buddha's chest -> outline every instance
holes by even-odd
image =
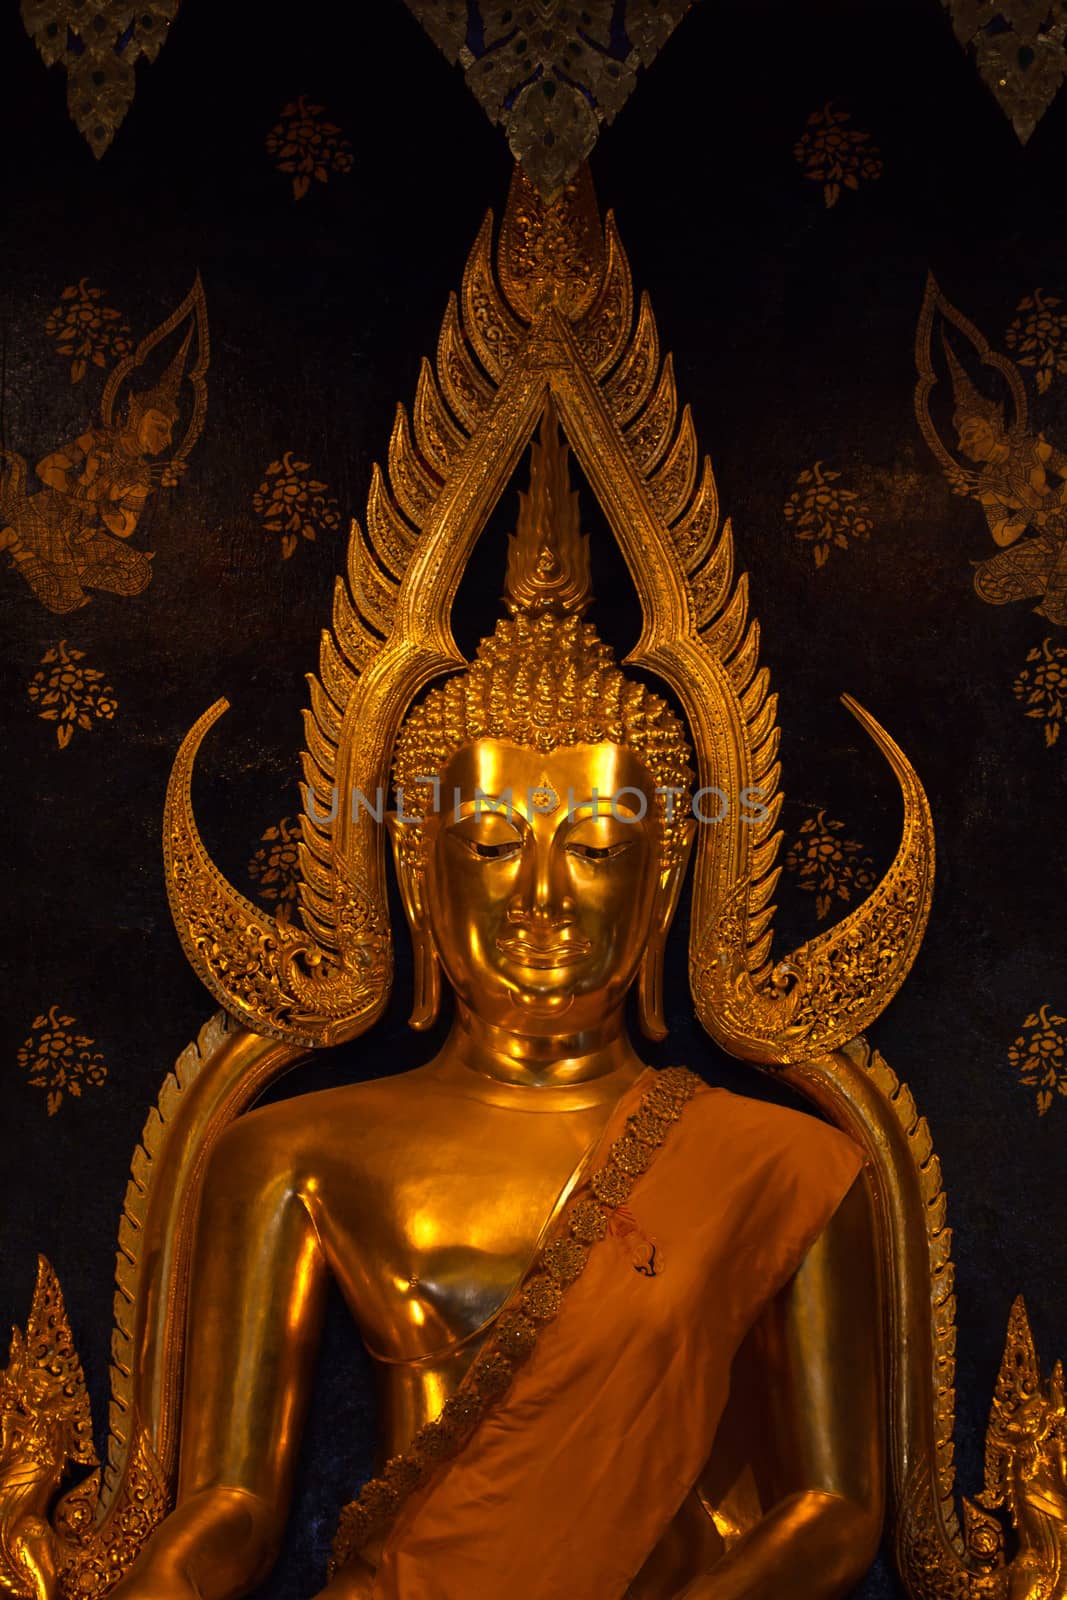
[[[360,1163],[335,1184],[324,1186],[318,1224],[331,1261],[371,1349],[389,1361],[445,1357],[495,1315],[527,1270],[545,1232],[575,1182],[605,1120],[603,1109],[557,1117],[479,1107],[460,1122],[447,1115],[417,1129],[382,1128],[377,1138],[362,1138]]]

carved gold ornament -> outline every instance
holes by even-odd
[[[904,795],[904,838],[890,871],[864,904],[772,972],[769,958],[780,805],[776,700],[758,657],[758,628],[747,616],[747,577],[735,576],[731,525],[721,525],[711,463],[701,466],[690,410],[679,411],[670,356],[663,360],[648,298],[635,313],[629,270],[611,217],[601,227],[587,172],[548,205],[519,171],[494,250],[492,217],[486,218],[468,262],[460,298],[449,301],[434,368],[424,361],[411,421],[399,407],[385,475],[374,468],[367,511],[368,540],[353,523],[346,581],[339,579],[306,724],[301,903],[303,927],[278,925],[237,892],[215,868],[195,827],[190,795],[193,762],[204,735],[227,707],[218,701],[190,731],[174,764],[165,817],[166,870],[172,908],[187,956],[211,992],[252,1030],[311,1047],[353,1038],[381,1015],[392,979],[381,826],[355,799],[386,788],[396,730],[413,699],[429,681],[465,665],[449,630],[452,600],[475,541],[510,479],[551,396],[571,447],[628,561],[643,609],[644,633],[628,660],[667,681],[687,713],[704,783],[736,796],[759,790],[764,815],[753,825],[735,805],[721,825],[699,828],[690,960],[692,993],[703,1025],[725,1048],[748,1059],[781,1064],[845,1043],[878,1015],[901,984],[921,939],[932,891],[933,835],[925,795],[904,755],[865,711],[846,701],[891,764]]]
[[[529,179],[547,198],[569,180],[595,145],[602,124],[611,122],[633,92],[640,67],[647,67],[690,8],[691,0],[621,0],[587,0],[579,7],[566,0],[527,0],[519,5],[490,0],[404,0],[449,61],[463,66],[468,85],[492,121],[504,127],[514,159],[521,162]]]
[[[69,113],[98,159],[108,148],[132,104],[136,86],[135,65],[141,59],[155,61],[178,11],[180,0],[103,0],[21,0],[22,21],[47,66],[62,65],[67,72]]]
[[[1058,0],[943,0],[950,12],[956,37],[965,48],[972,50],[980,76],[1012,123],[1021,143],[1026,143],[1057,94],[1067,73],[1067,15]]]
[[[771,1069],[860,1146],[872,1176],[888,1357],[885,1391],[893,1552],[911,1600],[1065,1600],[1063,1376],[1041,1377],[1021,1309],[1014,1312],[990,1430],[986,1490],[958,1522],[953,1462],[956,1311],[946,1197],[930,1131],[909,1090],[858,1033],[893,996],[917,948],[929,907],[934,849],[926,796],[905,757],[867,713],[849,704],[889,761],[904,794],[904,838],[890,871],[860,906],[773,971],[768,967],[779,809],[776,710],[727,523],[721,525],[711,466],[700,463],[691,415],[679,403],[647,297],[635,312],[628,267],[610,215],[601,227],[585,171],[550,205],[517,173],[498,240],[487,218],[445,317],[435,365],[424,361],[411,417],[398,410],[385,472],[372,473],[366,536],[355,526],[307,712],[299,927],[267,916],[234,890],[213,865],[195,827],[189,791],[195,754],[226,703],[214,705],[188,734],[174,766],[165,815],[166,874],[177,926],[192,966],[240,1021],[217,1015],[167,1078],[136,1150],[120,1224],[107,1465],[48,1510],[64,1468],[76,1455],[78,1385],[61,1394],[38,1358],[16,1349],[0,1412],[5,1439],[25,1416],[31,1423],[0,1462],[0,1554],[7,1593],[89,1600],[127,1572],[175,1492],[194,1230],[208,1165],[225,1132],[307,1049],[362,1033],[386,1005],[392,965],[380,822],[349,800],[387,785],[398,730],[412,702],[436,678],[444,706],[465,662],[450,633],[450,606],[478,539],[540,425],[530,495],[567,479],[555,418],[626,559],[642,606],[642,635],[628,660],[669,685],[685,712],[702,782],[736,796],[757,788],[767,810],[755,824],[736,815],[698,831],[689,968],[699,1018],[726,1048]],[[687,1075],[663,1073],[582,1193],[566,1197],[561,1228],[459,1391],[360,1495],[340,1528],[338,1555],[392,1515],[433,1464],[450,1456],[531,1353],[598,1244],[612,1234],[635,1181],[683,1114]],[[500,639],[579,632],[585,582],[579,536],[563,561],[519,538],[508,589],[525,597]],[[533,685],[531,719],[560,713]],[[1018,1549],[1008,1560],[1000,1513],[1012,1521]],[[451,700],[478,688],[472,670]]]

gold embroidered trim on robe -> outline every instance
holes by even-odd
[[[517,1370],[534,1351],[541,1329],[559,1313],[565,1290],[582,1275],[592,1247],[607,1236],[612,1214],[627,1201],[635,1180],[649,1169],[686,1103],[703,1083],[684,1066],[660,1070],[603,1163],[565,1210],[558,1226],[530,1268],[513,1308],[501,1315],[495,1332],[437,1418],[415,1434],[410,1450],[392,1458],[378,1477],[368,1481],[357,1498],[342,1509],[331,1553],[331,1577],[373,1539],[384,1534],[408,1497],[437,1466],[457,1455],[487,1413],[506,1395]]]

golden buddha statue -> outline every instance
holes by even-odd
[[[929,812],[918,777],[885,732],[853,705],[902,784],[904,839],[885,880],[840,926],[771,966],[778,788],[776,711],[725,526],[645,300],[634,323],[629,272],[610,218],[602,229],[585,173],[548,203],[517,172],[495,255],[489,218],[416,395],[413,432],[402,409],[369,497],[369,546],[355,524],[307,720],[301,928],[268,917],[236,893],[212,864],[191,816],[191,766],[221,702],[190,731],[175,765],[164,824],[168,888],[187,956],[226,1010],[177,1063],[137,1153],[120,1234],[109,1463],[51,1506],[66,1465],[94,1461],[84,1385],[54,1277],[43,1263],[29,1323],[0,1382],[0,1587],[18,1595],[222,1600],[248,1592],[269,1572],[285,1522],[329,1276],[337,1280],[377,1367],[381,1425],[378,1471],[343,1513],[325,1593],[340,1600],[669,1600],[844,1596],[872,1563],[889,1509],[895,1557],[909,1595],[1044,1600],[1067,1594],[1063,1375],[1043,1381],[1021,1304],[1015,1308],[991,1425],[986,1490],[958,1527],[952,1489],[952,1272],[939,1165],[910,1095],[861,1037],[902,983],[926,925],[934,860]],[[431,1025],[445,980],[455,994],[454,1024],[440,1053],[416,1070],[252,1109],[267,1084],[310,1049],[359,1036],[381,1016],[392,973],[383,873],[386,825],[415,954],[414,1028]],[[643,1031],[663,1039],[662,974],[668,929],[695,845],[690,985],[701,1022],[732,1053],[782,1074],[821,1116],[786,1110],[712,1088],[688,1068],[646,1069],[625,1030],[626,996],[635,989]],[[686,718],[621,668],[589,622],[589,555],[567,466],[569,443],[623,550],[642,603],[645,630],[628,660],[669,685]],[[474,544],[538,429],[508,560],[507,615],[468,664],[451,640],[450,605]],[[725,798],[712,825],[697,801],[714,790]],[[1010,1559],[997,1509],[1007,1509],[1018,1544]],[[381,800],[391,771],[396,804],[386,820]]]

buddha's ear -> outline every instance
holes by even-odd
[[[689,820],[684,824],[677,856],[661,871],[653,907],[650,936],[640,966],[637,984],[638,1015],[642,1031],[648,1038],[659,1041],[666,1037],[668,1031],[663,1013],[663,968],[666,939],[677,906],[696,832],[696,820]]]
[[[408,848],[410,841],[404,830],[412,825],[391,811],[385,819],[392,843],[398,884],[412,939],[414,958],[414,1000],[409,1025],[420,1032],[432,1026],[438,1015],[441,991],[441,973],[436,948],[425,910],[423,891],[423,876],[420,870],[416,853]]]
[[[697,821],[691,817],[682,825],[676,856],[661,872],[653,911],[653,932],[661,934],[665,938],[676,910],[696,835]]]
[[[415,853],[409,849],[410,838],[404,829],[412,827],[394,811],[386,812],[384,820],[392,843],[394,863],[402,902],[413,937],[425,921],[421,877]]]

